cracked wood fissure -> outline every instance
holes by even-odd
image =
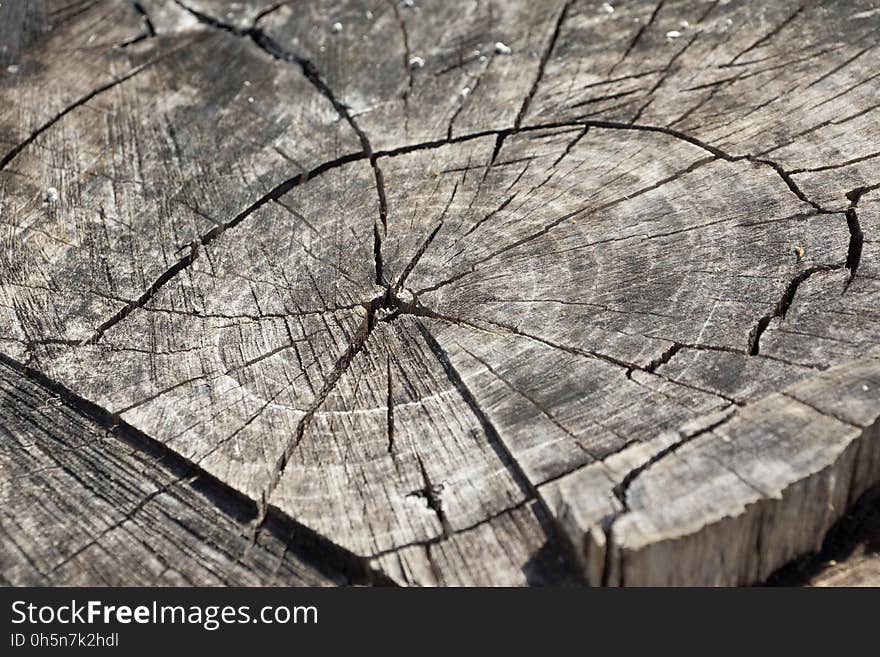
[[[741,584],[785,579],[774,571],[814,550],[842,514],[880,483],[880,327],[876,232],[880,224],[876,76],[870,65],[880,18],[867,1],[754,4],[685,0],[615,4],[613,12],[581,0],[481,2],[143,0],[93,3],[74,12],[54,0],[0,4],[0,318],[2,578],[11,583],[536,585]]]

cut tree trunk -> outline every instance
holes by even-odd
[[[25,0],[0,4],[0,576],[5,584],[107,584],[738,585],[760,582],[880,583],[869,545],[851,570],[790,576],[830,533],[841,541],[841,518],[880,487],[880,72],[880,11],[869,2],[651,2],[367,0],[287,2]]]

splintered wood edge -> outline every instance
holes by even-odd
[[[803,554],[818,551],[827,532],[863,494],[880,482],[880,349],[874,348],[861,359],[840,365],[741,408],[731,407],[585,467],[540,487],[541,496],[552,512],[591,585],[742,585],[763,582],[776,570]]]

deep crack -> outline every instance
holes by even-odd
[[[846,211],[846,215],[847,224],[850,235],[846,264],[846,268],[850,270],[850,277],[847,283],[847,288],[854,278],[860,264],[864,240],[864,234],[861,228],[857,212],[857,207],[862,195],[868,190],[864,186],[851,191],[846,194],[847,198],[850,202],[850,206]]]
[[[776,318],[784,319],[792,303],[800,285],[815,273],[840,269],[841,265],[835,264],[833,265],[818,265],[802,271],[789,281],[779,300],[770,313],[766,314],[760,318],[749,334],[747,353],[753,356],[760,354],[760,339],[772,320]]]

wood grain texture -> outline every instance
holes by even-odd
[[[880,583],[880,572],[878,558],[878,547],[880,540],[880,491],[876,489],[863,496],[828,533],[820,551],[805,556],[787,565],[772,575],[768,583],[779,586],[816,586],[823,587],[842,586],[877,587]]]
[[[278,584],[325,585],[350,581],[345,570],[321,572],[300,556],[294,534],[278,537],[276,532],[263,532],[255,544],[247,533],[248,510],[232,496],[219,494],[194,471],[180,468],[173,458],[151,451],[87,418],[61,394],[36,383],[5,364],[0,365],[3,487],[0,560],[5,585],[221,585],[252,586]]]
[[[37,0],[0,5],[0,350],[3,380],[4,581],[11,583],[393,583],[403,585],[739,585],[765,581],[821,545],[841,517],[880,484],[880,250],[880,132],[876,121],[879,12],[868,2],[751,3],[699,0],[605,3],[566,0],[537,2],[140,0],[136,2]],[[92,514],[83,518],[57,492],[70,485]],[[870,575],[827,575],[825,583],[867,581]],[[64,403],[47,411],[38,399],[51,393]],[[210,482],[198,495],[189,481]]]

